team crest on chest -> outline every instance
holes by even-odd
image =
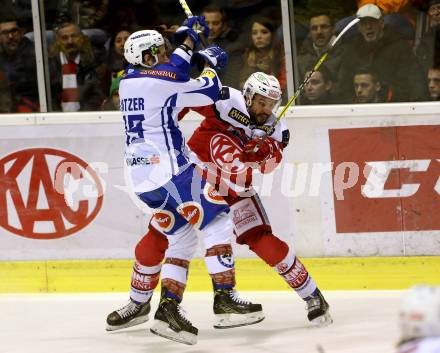
[[[246,167],[241,161],[242,148],[238,145],[229,137],[225,135],[221,134],[217,134],[212,137],[210,143],[211,158],[221,169],[223,171],[229,174],[237,174],[245,171]]]

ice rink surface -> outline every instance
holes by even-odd
[[[212,329],[214,318],[211,307],[212,303],[212,293],[204,293],[198,292],[186,293],[184,305],[187,315],[194,325],[199,328],[198,343],[192,347],[166,340],[149,332],[158,299],[158,292],[154,297],[149,322],[127,329],[110,333],[105,331],[105,319],[108,313],[124,305],[128,299],[127,294],[37,294],[0,295],[0,353],[144,353],[148,352],[163,353],[316,353],[392,353],[398,336],[397,324],[398,308],[403,291],[329,291],[324,293],[331,307],[334,324],[325,328],[311,328],[307,322],[304,302],[292,292],[241,292],[240,296],[262,304],[267,318],[257,325],[225,330]]]

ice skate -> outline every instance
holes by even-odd
[[[107,324],[106,331],[113,331],[137,325],[148,321],[148,315],[150,311],[150,301],[145,303],[137,304],[131,300],[130,300],[128,304],[121,308],[113,312],[107,316]]]
[[[324,298],[321,292],[318,289],[316,295],[313,295],[310,299],[306,300],[308,313],[307,315],[308,319],[314,326],[319,327],[324,327],[329,325],[334,322],[330,315],[329,310],[329,305]]]
[[[190,321],[185,317],[182,309],[176,299],[166,297],[162,297],[158,308],[154,317],[155,321],[150,330],[153,333],[162,337],[178,342],[190,345],[193,345],[197,343],[197,339],[198,329],[192,325]]]
[[[262,321],[265,317],[263,313],[261,304],[254,304],[238,297],[238,293],[234,290],[230,289],[214,289],[214,300],[213,309],[218,321],[214,324],[214,328],[221,329],[231,328],[255,324]]]

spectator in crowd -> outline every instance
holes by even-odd
[[[11,16],[0,19],[0,67],[2,67],[7,80],[9,82],[13,99],[14,111],[21,112],[35,112],[39,111],[38,87],[37,83],[36,64],[34,44],[25,36],[16,17],[12,15]]]
[[[383,15],[384,23],[398,35],[408,40],[413,41],[415,36],[415,24],[417,15],[416,14],[415,8],[427,0],[357,0],[357,10],[367,4],[374,4],[382,11]],[[349,22],[355,18],[354,16],[349,16],[338,21],[335,26],[337,32],[341,31]],[[357,33],[357,27],[352,27],[347,34],[348,37]]]
[[[239,87],[243,86],[245,81],[252,73],[260,71],[275,76],[279,81],[283,91],[286,87],[286,82],[285,59],[284,51],[282,45],[276,39],[274,35],[276,29],[274,23],[269,19],[262,17],[257,17],[252,21],[251,30],[251,44],[245,51],[243,55],[243,61],[241,66],[240,83]]]
[[[173,39],[174,34],[179,27],[179,25],[175,24],[170,24],[162,23],[162,24],[155,26],[154,29],[160,33],[168,43],[169,44],[174,41],[174,37]],[[170,53],[172,52],[174,48],[172,48]],[[169,50],[168,47],[167,50]]]
[[[368,66],[374,71],[391,94],[391,101],[395,102],[412,101],[419,101],[427,98],[426,80],[408,42],[396,35],[385,27],[381,10],[376,5],[368,4],[358,9],[357,16],[360,20],[358,27],[360,33],[347,43],[344,51],[339,75],[340,93],[345,96],[344,102],[352,102],[353,83],[352,79],[357,68]]]
[[[108,11],[109,0],[60,0],[58,17],[59,17],[77,24],[83,29],[88,28],[102,28]]]
[[[354,103],[377,103],[385,101],[381,97],[381,91],[382,87],[380,81],[375,73],[368,69],[360,69],[354,74],[353,81],[354,90],[355,96]]]
[[[312,14],[310,18],[309,25],[310,29],[309,36],[303,43],[298,54],[298,68],[300,77],[304,77],[307,68],[314,66],[318,60],[326,50],[330,41],[334,39],[334,26],[332,20],[328,14],[324,13],[318,13],[316,14]],[[339,71],[342,58],[342,54],[343,46],[337,45],[332,51],[331,55],[328,56],[326,60],[326,65],[332,74],[336,76]]]
[[[239,33],[228,25],[228,19],[225,11],[218,7],[212,6],[203,7],[202,13],[210,30],[208,39],[209,43],[215,43],[225,50],[228,54],[229,58],[229,65],[219,72],[219,76],[223,84],[235,87],[239,87],[240,68],[242,64],[242,51],[243,47],[239,38]]]
[[[13,105],[10,88],[8,83],[4,74],[0,68],[0,114],[5,113],[9,113],[13,112]]]
[[[238,32],[234,31],[229,25],[226,13],[223,9],[213,6],[207,6],[202,10],[202,14],[205,18],[207,24],[210,30],[209,33],[209,38],[210,43],[215,43],[229,52],[229,48],[236,45],[236,41],[238,37]]]
[[[49,60],[53,109],[65,111],[94,110],[98,110],[103,100],[103,96],[97,72],[98,68],[96,57],[89,40],[81,31],[77,24],[68,22],[62,24],[57,28],[55,40],[53,45],[50,49]]]
[[[435,101],[436,101],[440,100],[440,66],[439,66],[429,69],[428,74],[428,86],[429,90],[430,100]]]
[[[416,54],[419,61],[423,68],[425,74],[427,74],[428,70],[439,63],[440,63],[440,0],[431,0],[429,3],[428,15],[429,23],[429,27],[428,31],[424,34],[416,50]]]
[[[105,99],[102,106],[102,110],[108,111],[109,110],[119,110],[120,103],[119,92],[119,86],[123,71],[121,71],[118,75],[118,76],[113,79],[111,83],[109,93],[109,97]]]
[[[124,57],[124,45],[126,40],[132,32],[127,28],[123,28],[116,32],[114,36],[111,37],[109,44],[109,51],[107,57],[107,67],[109,70],[111,79],[113,79],[118,75],[116,74],[126,67],[127,63]]]
[[[333,84],[332,80],[332,76],[329,70],[326,66],[322,65],[316,72],[314,72],[309,81],[305,87],[304,96],[301,100],[301,104],[306,105],[331,104],[335,103],[335,99],[331,92]],[[307,75],[311,70],[311,68],[304,74]]]

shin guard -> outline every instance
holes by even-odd
[[[208,271],[213,281],[215,288],[233,288],[235,285],[235,267],[233,254],[231,245],[227,244],[223,244],[221,245],[216,245],[208,249],[207,250],[205,256],[205,263]]]
[[[305,299],[309,297],[316,289],[316,284],[309,274],[304,266],[300,261],[294,254],[292,250],[289,250],[288,254],[284,259],[274,266],[274,268],[288,284],[292,288],[296,291],[301,298]]]

